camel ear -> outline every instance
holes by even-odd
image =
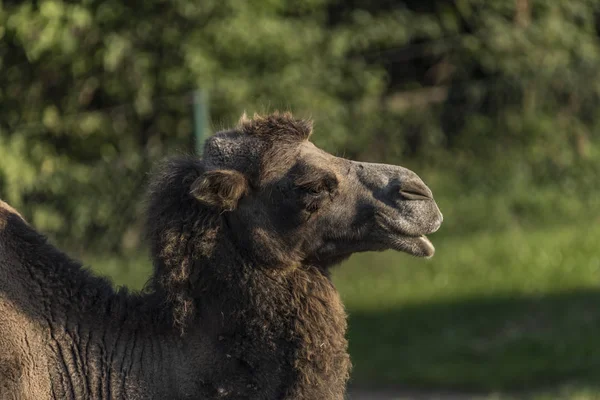
[[[190,194],[201,202],[225,211],[231,211],[236,208],[239,200],[247,193],[248,185],[246,178],[239,172],[232,170],[213,170],[206,172],[196,179],[196,180],[191,186]]]

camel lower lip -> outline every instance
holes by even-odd
[[[400,236],[394,239],[394,244],[393,248],[396,250],[405,252],[414,256],[421,257],[429,258],[433,256],[435,252],[435,248],[429,239],[424,235],[419,236]]]

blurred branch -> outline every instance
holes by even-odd
[[[434,104],[442,103],[446,101],[448,94],[448,86],[434,86],[436,87],[431,87],[408,91],[397,92],[387,97],[386,102],[387,108],[394,111],[404,111],[411,108],[422,108]]]
[[[424,56],[431,53],[442,54],[460,45],[461,41],[467,37],[474,36],[470,34],[456,34],[458,35],[449,36],[434,40],[426,41],[419,43],[414,43],[403,46],[392,47],[380,50],[361,53],[359,56],[371,61],[383,60],[397,62],[408,62]]]
[[[529,26],[531,19],[531,12],[529,0],[515,0],[516,2],[515,21],[516,25],[522,28],[525,28]]]

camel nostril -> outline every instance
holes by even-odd
[[[429,200],[433,198],[431,190],[422,182],[413,180],[401,184],[399,192],[401,196],[408,200]]]

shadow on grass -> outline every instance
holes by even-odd
[[[439,388],[466,391],[486,392],[497,391],[527,391],[542,387],[554,386],[569,382],[598,388],[600,384],[600,289],[531,296],[478,297],[449,302],[436,302],[404,306],[398,309],[373,311],[349,310],[350,318],[349,338],[354,367],[352,383],[361,386],[369,385],[423,388]]]

